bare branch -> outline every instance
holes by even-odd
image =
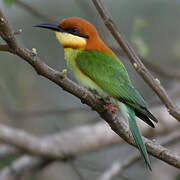
[[[122,141],[114,132],[109,130],[109,126],[106,124],[102,122],[96,124],[75,128],[65,132],[59,133],[50,137],[47,137],[41,138],[40,142],[48,140],[47,144],[48,143],[52,141],[53,141],[51,145],[50,146],[57,148],[57,151],[62,148],[63,144],[62,140],[64,139],[65,140],[67,144],[69,143],[70,144],[72,140],[73,141],[77,142],[77,139],[80,139],[80,137],[84,137],[83,140],[85,141],[81,141],[81,146],[83,147],[79,147],[82,151],[82,148],[85,149],[84,152],[87,151],[99,149],[104,147],[105,146],[109,145],[118,144]],[[20,158],[11,165],[3,169],[0,173],[0,178],[5,179],[6,176],[8,180],[10,176],[12,180],[16,179],[17,175],[16,177],[17,171],[20,176],[22,172],[23,174],[24,168],[28,171],[30,171],[32,167],[33,169],[38,168],[47,161],[47,160],[43,158],[39,160],[37,156],[37,161],[33,161],[35,157],[31,156],[25,157],[27,156],[22,156],[24,157]],[[179,140],[180,133],[178,124],[179,125],[180,124],[175,121],[170,121],[167,117],[166,113],[165,113],[161,110],[163,116],[161,118],[165,121],[163,122],[161,127],[158,127],[154,133],[147,131],[147,126],[143,126],[143,133],[150,135],[153,135],[162,134],[165,129],[167,135],[167,128],[170,128],[169,131],[173,132],[167,137],[163,140],[160,141],[164,143],[168,141],[174,142],[172,141],[177,140]],[[4,145],[0,145],[0,158],[5,158],[10,155],[18,155],[24,152],[10,146]],[[11,136],[18,137],[17,134],[12,134]],[[174,132],[176,126],[179,129]],[[32,135],[26,134],[26,135],[30,136],[28,139],[30,139]],[[138,158],[140,158],[140,154],[138,152]],[[174,126],[172,127],[171,127],[173,123],[171,122],[174,122]],[[160,110],[157,109],[157,114]],[[72,145],[65,145],[70,147]],[[32,147],[35,144],[31,144]],[[75,145],[73,144],[72,144],[73,147]],[[28,161],[26,160],[24,159],[28,159]],[[113,169],[112,174],[114,171]],[[119,167],[118,164],[117,167]],[[47,150],[50,151],[52,150]],[[10,139],[10,135],[9,138]]]
[[[0,179],[6,180],[14,180],[18,179],[18,177],[25,173],[25,172],[30,171],[33,169],[38,169],[42,167],[44,165],[48,163],[48,160],[38,158],[38,157],[29,156],[25,155],[26,156],[23,156],[14,162],[9,166],[4,168],[0,173]],[[134,163],[138,160],[142,158],[141,157],[139,153],[136,153],[129,157],[124,161],[120,163],[119,161],[116,162],[112,164],[110,168],[103,173],[99,178],[99,179],[104,180],[109,180],[118,175],[125,169],[132,165]],[[178,140],[180,138],[180,134],[179,130],[176,130],[176,131],[165,137],[164,140],[161,140],[162,143],[166,145],[172,143],[174,143],[174,140]],[[10,147],[4,147],[7,149]],[[102,123],[99,123],[99,125],[101,124],[102,126]]]
[[[140,58],[145,65],[146,66],[147,66],[149,70],[158,74],[169,79],[173,79],[180,80],[180,75],[179,71],[174,72],[174,70],[173,69],[169,69],[169,67],[167,68],[164,67],[164,68],[154,64],[150,62],[148,62],[150,61],[144,58],[139,55]],[[120,56],[125,58],[126,57],[127,57],[123,50],[119,48],[111,47],[111,48],[114,52]]]
[[[131,166],[135,163],[142,158],[139,153],[134,153],[136,154],[131,155],[125,159],[126,160],[120,162],[119,160],[115,161],[98,179],[99,180],[110,180],[114,177],[121,174],[124,170]],[[165,137],[161,141],[160,143],[164,145],[168,145],[175,142],[176,141],[180,139],[180,132],[179,130],[175,130],[177,131],[171,133]]]
[[[84,152],[89,151],[101,148],[105,146],[109,146],[114,144],[118,144],[123,140],[116,134],[110,130],[109,126],[103,122],[100,122],[95,124],[90,124],[76,128],[70,129],[69,131],[61,132],[49,137],[43,137],[39,138],[18,129],[9,128],[6,126],[0,124],[0,134],[1,140],[7,143],[23,149],[29,149],[28,152],[41,154],[45,156],[46,152],[52,159],[58,158],[54,152],[62,152],[62,146],[66,146],[66,147],[71,149],[73,144],[71,144],[71,141],[80,143],[80,150]],[[149,127],[144,124],[146,123],[141,123],[140,126],[142,133],[147,136],[152,136],[163,135],[168,133],[174,131],[180,127],[179,123],[168,116],[165,108],[160,107],[153,110],[155,114],[161,121],[159,126],[152,131]],[[5,158],[8,152],[4,152],[0,145],[0,158],[2,153]],[[49,143],[51,141],[51,147],[47,146],[45,150],[42,147]],[[78,139],[81,137],[85,137],[79,142]],[[77,143],[74,147],[76,149],[79,144]],[[11,147],[7,146],[9,147],[5,147],[7,150]],[[55,148],[57,150],[51,150]],[[65,138],[65,142],[63,141]],[[47,153],[51,151],[51,153]],[[28,143],[28,148],[27,146]]]
[[[98,149],[105,146],[119,143],[121,140],[113,131],[109,131],[108,126],[102,123],[98,123],[92,126],[85,126],[73,129],[66,132],[63,132],[50,137],[40,138],[31,135],[23,131],[18,129],[18,130],[6,127],[5,125],[0,125],[0,133],[1,141],[5,142],[9,144],[14,145],[20,149],[35,155],[41,156],[45,158],[55,159],[60,158],[62,159],[74,156],[89,151],[93,150]],[[172,152],[168,151],[159,146],[158,149],[154,148],[160,152],[157,153],[163,153],[163,149],[165,151],[165,156]],[[173,153],[171,158],[178,158]],[[81,141],[79,141],[79,137],[84,137]],[[152,149],[154,145],[149,144]],[[148,129],[143,129],[146,131]]]
[[[134,163],[141,158],[140,154],[138,153],[134,154],[133,154],[126,158],[127,159],[122,162],[119,162],[119,160],[115,161],[102,175],[97,179],[99,180],[110,180],[114,177],[118,175],[125,169],[132,165]]]
[[[0,179],[5,180],[15,180],[20,179],[21,176],[25,173],[29,171],[30,171],[41,168],[43,165],[45,161],[44,160],[37,157],[30,156],[24,155],[26,156],[23,156],[14,162],[9,166],[5,167],[0,173]]]
[[[0,51],[4,51],[11,52],[9,46],[7,45],[0,45]]]
[[[11,156],[16,155],[16,156],[21,154],[23,152],[21,151],[15,147],[9,145],[1,144],[0,147],[0,157],[1,161],[9,156]]]
[[[33,66],[37,73],[45,77],[54,82],[62,88],[80,99],[84,103],[88,105],[99,113],[99,114],[110,126],[114,132],[115,132],[127,142],[132,145],[136,147],[134,140],[130,132],[127,124],[115,115],[111,114],[104,110],[104,102],[97,98],[90,92],[80,87],[69,79],[63,75],[65,74],[54,70],[40,60],[34,51],[33,52],[27,49],[21,48],[15,38],[6,20],[1,11],[0,12],[0,36],[7,42],[8,46],[12,49],[13,53],[17,55]],[[48,158],[55,156],[59,158],[66,158],[75,154],[83,151],[80,149],[79,139],[70,143],[73,144],[75,141],[78,146],[77,149],[70,149],[63,145],[61,151],[56,152],[56,149],[51,149],[50,153],[48,148],[52,142],[51,140],[48,144],[44,143],[44,144],[39,143],[41,139],[36,139],[35,137],[31,137],[30,142],[34,142],[34,147],[30,146],[27,142],[28,135],[24,132],[19,131],[16,138],[22,140],[13,143],[7,134],[8,130],[7,127],[3,127],[1,124],[2,132],[0,129],[0,137],[4,137],[5,142],[9,143],[18,147],[28,152]],[[144,139],[145,143],[147,147],[148,152],[152,155],[180,169],[180,157],[174,153],[163,147],[157,143],[151,141],[145,138]],[[11,132],[15,132],[12,129]],[[23,146],[22,142],[25,144]],[[36,150],[39,149],[39,151]]]
[[[89,151],[93,150],[98,149],[107,145],[116,144],[122,140],[112,131],[110,131],[107,125],[100,123],[95,124],[97,125],[89,126],[85,126],[77,128],[72,129],[68,131],[57,134],[53,136],[43,138],[34,136],[25,132],[25,131],[18,129],[11,128],[4,125],[0,125],[0,137],[1,141],[19,148],[23,151],[28,152],[31,154],[41,156],[45,158],[55,159],[59,158],[62,159],[70,157]],[[80,140],[79,142],[80,137],[85,137]]]
[[[175,118],[179,121],[180,121],[180,109],[177,108],[167,94],[165,90],[155,79],[141,61],[139,57],[137,56],[135,52],[125,39],[122,36],[118,30],[118,29],[110,17],[109,14],[105,8],[104,8],[102,3],[101,0],[92,0],[92,1],[96,7],[104,22],[104,23],[110,31],[114,37],[126,54],[132,64],[136,70],[147,83],[156,93],[167,108],[169,113]]]

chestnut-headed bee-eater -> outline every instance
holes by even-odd
[[[147,165],[151,170],[150,162],[145,145],[142,139],[141,134],[136,123],[136,116],[141,119],[149,125],[154,128],[152,121],[157,122],[157,119],[148,111],[147,106],[145,102],[141,96],[133,86],[129,78],[127,71],[122,63],[111,49],[107,47],[104,43],[100,38],[97,31],[94,26],[87,21],[77,17],[73,17],[62,20],[58,25],[52,24],[42,24],[35,26],[37,27],[46,28],[55,31],[57,38],[64,48],[65,56],[68,65],[74,74],[78,82],[82,85],[89,89],[94,90],[103,98],[108,97],[111,99],[112,104],[118,106],[124,118],[129,122],[129,126],[132,134],[141,154],[144,158]]]

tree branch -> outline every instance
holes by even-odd
[[[23,153],[22,149],[23,150],[31,153],[32,154],[37,154],[44,157],[48,154],[47,156],[53,159],[59,158],[61,156],[60,152],[65,151],[61,147],[69,147],[74,152],[73,148],[77,149],[77,148],[81,149],[81,153],[102,148],[102,147],[118,144],[123,140],[116,134],[110,130],[109,126],[103,122],[100,122],[95,124],[90,124],[76,128],[74,128],[64,132],[58,133],[49,137],[37,137],[27,133],[19,129],[9,128],[4,125],[0,125],[0,137],[1,141],[2,141],[20,148],[19,150],[3,145],[0,146],[0,156],[5,158],[10,155],[9,151],[13,154],[18,153]],[[161,120],[160,125],[152,131],[149,127],[144,124],[146,123],[141,123],[140,126],[142,133],[147,136],[152,136],[163,135],[168,133],[174,131],[180,127],[179,123],[176,121],[172,121],[169,116],[166,115],[168,114],[165,109],[166,108],[159,107],[154,110],[155,115]],[[70,143],[72,142],[79,142],[81,144],[76,143],[76,145]],[[80,137],[84,137],[80,142],[79,141]],[[49,142],[51,142],[51,146],[48,146]],[[56,155],[57,152],[59,152],[59,156]],[[44,149],[41,147],[47,147]]]
[[[98,179],[99,180],[110,180],[114,177],[121,174],[124,170],[131,166],[135,163],[142,158],[140,154],[139,153],[135,153],[126,158],[125,160],[120,162],[119,160],[115,161]],[[164,145],[168,145],[173,143],[180,139],[180,131],[178,130],[176,130],[176,131],[169,134],[162,139],[160,143]]]
[[[7,180],[11,177],[11,180],[15,180],[17,179],[17,175],[21,176],[24,171],[30,171],[33,169],[38,169],[40,168],[45,164],[49,162],[47,160],[42,158],[24,155],[18,159],[10,165],[4,168],[0,173],[0,179]],[[118,161],[113,163],[99,178],[99,179],[104,180],[109,180],[118,175],[125,169],[127,168],[137,161],[142,158],[139,153],[136,153],[126,159],[125,161],[121,162]],[[179,140],[180,136],[180,134],[179,130],[176,130],[176,131],[169,134],[164,138],[160,141],[165,145],[169,145],[171,143],[175,143],[176,140]],[[106,125],[102,123],[98,123],[99,129],[101,125],[102,127],[106,126],[107,132],[108,130],[107,125]],[[14,153],[14,149],[12,152],[12,149],[13,148],[4,146],[7,150]],[[114,135],[115,139],[119,140],[118,136]],[[104,132],[105,135],[107,133],[103,131],[101,134]],[[113,136],[112,138],[112,142],[114,140]],[[86,138],[88,135],[86,136],[82,136]],[[6,157],[6,153],[4,151],[5,155]],[[1,149],[0,147],[0,151],[1,153]],[[111,134],[110,136],[107,137],[111,137]],[[77,130],[79,129],[78,127]]]
[[[10,156],[15,156],[13,155],[17,156],[23,153],[21,152],[23,151],[21,151],[17,148],[13,146],[9,145],[1,144],[0,147],[0,160],[3,161],[1,160],[5,159]]]
[[[64,159],[89,151],[98,149],[105,146],[119,143],[121,140],[113,131],[109,131],[109,129],[107,125],[101,123],[97,123],[97,124],[90,126],[89,125],[73,129],[47,137],[37,137],[27,133],[25,131],[18,129],[8,127],[4,125],[0,125],[0,138],[3,142],[14,146],[18,148],[23,152],[29,153],[33,155],[37,155],[45,158],[54,159]],[[79,142],[80,137],[85,137],[80,141]]]
[[[15,180],[20,179],[21,176],[26,172],[37,169],[41,168],[44,164],[45,162],[46,161],[40,158],[26,155],[25,155],[23,156],[14,162],[9,166],[8,166],[1,170],[0,175],[0,179],[5,180]]]
[[[144,64],[144,65],[148,67],[149,70],[162,76],[168,79],[171,79],[180,80],[180,75],[179,71],[178,71],[173,72],[175,71],[171,68],[170,70],[169,67],[165,68],[166,67],[161,67],[157,65],[150,62],[148,62],[150,61],[144,58],[139,55],[138,55]],[[127,56],[122,49],[113,47],[110,47],[115,53],[121,57],[125,57],[123,58],[127,57]]]
[[[10,49],[8,45],[0,45],[0,51],[5,51],[10,52]]]
[[[33,7],[25,2],[18,0],[14,0],[14,2],[17,6],[21,7],[30,13],[34,16],[38,17],[39,18],[48,22],[55,22],[59,19],[56,17],[51,17],[41,13],[42,12],[38,10]],[[140,58],[144,63],[150,70],[163,76],[169,78],[177,79],[178,80],[180,79],[180,75],[179,72],[175,72],[172,70],[162,68],[150,63],[151,62],[145,61],[141,56]],[[118,49],[112,47],[113,51],[114,51],[118,53],[122,56],[126,56],[122,50]],[[83,1],[79,3],[82,5],[83,4],[83,9],[84,8],[87,8],[87,2]],[[56,21],[53,19],[57,19]],[[86,2],[84,4],[82,3]],[[18,32],[17,32],[18,34],[20,33]]]
[[[180,121],[180,109],[177,108],[167,94],[165,90],[155,79],[141,61],[139,57],[137,56],[135,52],[129,44],[122,36],[118,30],[118,29],[109,15],[109,13],[105,9],[101,1],[102,0],[92,0],[92,1],[97,9],[104,22],[104,23],[112,34],[117,42],[118,42],[120,46],[124,51],[132,64],[136,70],[147,83],[156,93],[167,108],[169,113],[175,118],[179,121]]]
[[[120,162],[119,160],[118,160],[114,162],[113,163],[107,170],[106,169],[104,173],[103,171],[103,174],[97,179],[100,180],[110,180],[114,177],[115,177],[121,173],[127,168],[139,160],[141,157],[139,153],[134,153],[136,154],[132,154],[125,159],[125,160]]]
[[[97,111],[102,118],[109,124],[113,131],[114,131],[127,142],[132,145],[136,147],[136,145],[125,121],[120,120],[120,118],[115,115],[113,115],[104,110],[104,104],[101,100],[94,97],[92,93],[80,87],[65,76],[64,77],[64,73],[60,73],[54,70],[40,60],[38,56],[33,52],[27,49],[21,48],[15,38],[6,20],[1,11],[0,12],[0,35],[7,43],[12,52],[20,57],[33,66],[37,73],[45,77],[54,82],[62,88],[80,99],[84,103],[88,105],[93,109]],[[79,147],[75,147],[78,149],[70,149],[65,146],[63,146],[60,152],[55,151],[48,152],[49,144],[44,144],[41,147],[38,139],[38,143],[33,136],[31,140],[35,142],[35,149],[27,144],[27,140],[26,133],[19,132],[18,140],[20,138],[25,145],[26,143],[26,147],[20,143],[21,144],[17,144],[17,142],[10,142],[9,137],[5,135],[8,129],[6,127],[2,132],[0,129],[0,137],[4,136],[6,142],[12,144],[25,150],[28,152],[33,153],[50,158],[53,152],[53,156],[55,155],[59,158],[66,158],[78,152],[78,153],[82,151]],[[145,143],[147,147],[148,152],[152,155],[180,169],[180,157],[174,153],[163,147],[157,143],[151,141],[145,138],[144,139]],[[38,154],[37,148],[42,153]],[[77,140],[72,142],[80,142]],[[25,136],[22,139],[21,135]],[[44,150],[43,152],[42,147]],[[48,142],[51,143],[53,142]]]

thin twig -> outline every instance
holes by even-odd
[[[72,160],[72,162],[71,162],[70,163],[70,164],[73,169],[77,175],[79,180],[85,180],[85,179],[81,173],[81,171],[80,173],[77,167]]]
[[[37,17],[48,22],[52,22],[56,23],[57,22],[57,18],[55,17],[48,16],[42,13],[35,8],[30,5],[27,3],[23,1],[19,0],[13,0],[13,4],[14,3],[18,6],[23,8],[24,9],[28,11],[26,12],[30,12],[32,15]]]
[[[0,179],[5,180],[15,180],[20,179],[21,176],[27,172],[30,171],[41,168],[44,165],[45,161],[45,160],[41,159],[41,158],[25,155],[23,156],[14,162],[9,166],[8,166],[1,170],[0,175]],[[46,161],[47,162],[47,159]]]
[[[136,154],[133,154],[127,157],[125,161],[121,162],[118,160],[117,160],[104,172],[103,173],[98,179],[99,180],[110,180],[114,177],[115,177],[121,173],[122,173],[122,171],[130,166],[139,160],[141,157],[139,153],[134,153]]]
[[[109,15],[109,14],[102,4],[101,0],[92,0],[92,1],[96,7],[104,22],[104,23],[110,31],[114,37],[126,54],[133,66],[136,70],[147,83],[156,93],[167,108],[169,113],[175,118],[179,121],[180,121],[180,109],[176,107],[172,100],[170,99],[165,90],[160,84],[150,73],[141,61],[139,57],[137,56],[135,52],[129,44],[123,37],[118,30],[118,29]]]
[[[79,98],[82,102],[88,105],[93,109],[98,112],[99,115],[107,122],[114,132],[115,132],[128,143],[136,147],[137,147],[135,142],[125,121],[120,120],[120,118],[116,115],[114,115],[104,110],[105,101],[104,102],[96,97],[90,92],[80,87],[69,79],[64,75],[64,71],[61,73],[53,69],[41,61],[37,55],[37,54],[27,49],[21,48],[14,36],[6,20],[1,11],[0,12],[0,36],[7,42],[8,46],[12,49],[13,53],[17,55],[30,64],[35,69],[38,74],[43,76],[49,79],[68,92]],[[74,155],[74,153],[81,152],[81,149],[77,148],[72,152],[69,151],[73,149],[66,148],[68,147],[63,146],[64,149],[60,152],[52,151],[48,152],[47,148],[51,144],[42,144],[45,146],[40,146],[40,138],[36,142],[34,147],[29,146],[27,143],[27,138],[22,138],[21,135],[25,136],[25,133],[20,133],[17,139],[21,138],[21,139],[24,144],[23,146],[17,142],[10,142],[7,135],[4,139],[6,142],[14,145],[31,153],[34,153],[46,157],[50,157],[49,153],[57,156],[60,158],[66,158],[70,156]],[[180,157],[171,151],[160,145],[159,144],[144,138],[144,141],[147,147],[148,152],[152,155],[180,169]],[[7,128],[4,132],[0,130],[0,138],[6,133]],[[76,142],[79,142],[79,140],[71,142]],[[39,151],[37,152],[38,147]],[[34,136],[32,139],[34,140]],[[42,148],[45,150],[44,152]]]
[[[140,56],[139,56],[142,61],[149,70],[162,76],[166,78],[171,79],[180,80],[180,75],[179,71],[174,72],[174,70],[173,69],[169,69],[169,66],[168,68],[162,67],[159,66],[150,62],[148,62],[150,61],[146,59]],[[111,48],[115,53],[121,57],[125,57],[123,58],[127,57],[123,50],[119,48],[111,47]]]

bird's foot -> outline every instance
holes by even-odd
[[[84,90],[81,101],[84,105],[85,104],[85,100],[86,100],[88,94],[88,90],[86,89],[84,89]]]
[[[111,103],[109,103],[103,107],[105,108],[103,109],[107,110],[107,112],[114,114],[115,114],[118,109],[118,107]]]
[[[100,96],[96,90],[92,89],[89,88],[88,90],[93,94],[96,99],[104,101],[103,100],[101,96]]]
[[[86,89],[84,89],[84,92],[82,93],[84,93],[82,97],[83,99],[87,99],[86,98],[88,94],[88,90]]]

